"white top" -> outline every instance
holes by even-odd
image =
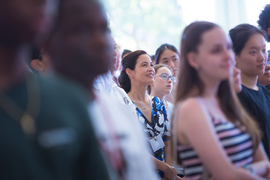
[[[129,180],[147,180],[151,179],[156,180],[155,168],[152,160],[150,154],[149,156],[147,145],[145,141],[145,135],[142,128],[139,124],[137,118],[135,107],[130,99],[123,89],[118,87],[111,79],[112,85],[110,89],[109,93],[103,92],[96,92],[96,100],[90,104],[88,108],[90,115],[92,118],[94,128],[96,132],[95,132],[98,139],[105,139],[106,145],[110,149],[112,144],[112,140],[108,132],[110,126],[108,126],[108,119],[109,119],[119,138],[120,145],[126,165],[126,169],[124,172],[124,179]],[[106,82],[104,84],[106,87]],[[106,119],[104,118],[109,117]]]
[[[170,123],[171,123],[173,113],[175,105],[167,101],[166,100],[167,106],[166,110],[167,112],[167,116]],[[183,167],[180,165],[175,161],[174,164],[175,169],[177,170],[178,174],[184,174]]]
[[[100,75],[96,77],[94,82],[93,85],[94,89],[99,92],[104,92],[102,91],[109,92],[111,91],[112,83],[112,76],[110,71],[107,72],[107,73]]]
[[[166,101],[167,105],[166,109],[167,113],[167,117],[169,121],[170,123],[172,118],[174,108],[174,104],[170,103],[171,102]]]

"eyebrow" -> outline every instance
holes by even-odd
[[[145,61],[141,63],[141,65],[147,63],[145,64],[149,63]]]
[[[256,46],[253,46],[248,49],[255,49],[262,48],[260,46],[254,47]],[[261,46],[264,48],[266,48],[266,45]]]

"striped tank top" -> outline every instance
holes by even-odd
[[[212,115],[212,121],[214,125],[215,130],[219,139],[233,165],[238,168],[246,165],[252,163],[253,159],[253,155],[252,144],[251,136],[246,132],[245,128],[241,129],[237,128],[233,123],[229,122],[222,122],[216,119]],[[202,179],[203,167],[203,163],[198,155],[195,150],[189,145],[182,145],[178,143],[177,146],[177,151],[178,155],[181,159],[185,168],[185,174],[187,178],[193,180]]]

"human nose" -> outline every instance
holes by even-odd
[[[261,51],[259,54],[258,60],[259,62],[264,61],[265,65],[266,63],[267,57],[266,53],[265,53]]]
[[[167,82],[168,81],[170,83],[172,83],[172,79],[173,77],[172,76],[168,76]]]
[[[175,64],[170,60],[168,64],[169,67],[174,68],[175,66]]]
[[[113,55],[116,56],[118,55],[117,49],[113,47]]]
[[[233,53],[231,49],[226,49],[225,52],[225,56],[226,60],[231,61],[235,60],[233,58]]]
[[[234,77],[235,77],[241,73],[241,70],[236,67],[234,67]]]

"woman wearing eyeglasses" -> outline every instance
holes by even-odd
[[[172,73],[172,69],[168,66],[163,64],[157,64],[159,65],[154,65],[155,74],[154,83],[149,86],[150,87],[149,90],[151,96],[155,96],[161,99],[165,106],[167,113],[167,117],[169,121],[170,123],[172,118],[174,108],[174,104],[171,103],[166,100],[166,95],[170,94],[173,88],[173,86],[176,81],[176,77],[174,77]],[[175,169],[176,168],[178,176],[179,175],[183,175],[183,168],[177,164],[174,164]],[[165,156],[167,157],[166,161],[167,163],[171,164],[175,163],[173,161],[173,159],[167,159],[172,157],[171,153]]]
[[[170,94],[173,88],[173,83],[175,83],[176,79],[172,74],[171,68],[169,66],[161,64],[157,64],[159,65],[154,65],[155,74],[154,83],[150,85],[150,94],[151,96],[155,96],[160,98],[164,104],[167,112],[167,116],[169,121],[171,120],[174,106],[175,105],[171,103],[166,100],[165,97],[168,94]]]
[[[149,55],[144,51],[139,50],[131,53],[125,57],[122,61],[122,65],[123,69],[119,78],[119,82],[121,86],[126,92],[136,107],[136,109],[139,121],[143,126],[146,133],[148,137],[147,142],[149,145],[149,152],[156,158],[153,158],[157,169],[159,170],[158,173],[162,178],[167,179],[173,180],[176,178],[177,172],[174,168],[170,156],[169,148],[170,146],[170,129],[169,131],[170,124],[168,120],[166,111],[164,103],[162,102],[160,98],[154,96],[150,96],[147,91],[147,87],[154,82],[155,72],[153,68],[153,64]],[[168,159],[169,165],[167,162]]]

